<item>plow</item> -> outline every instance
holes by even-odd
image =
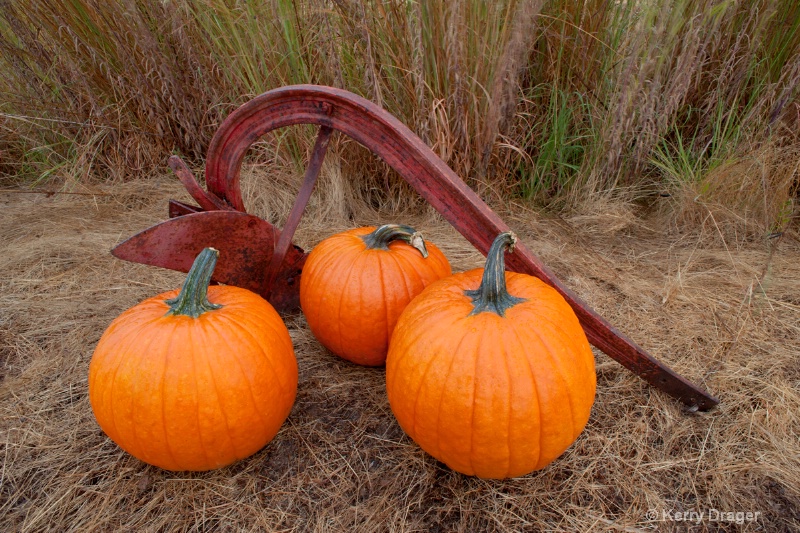
[[[206,161],[204,190],[182,159],[173,155],[168,163],[197,205],[170,200],[169,219],[131,237],[111,250],[113,255],[121,259],[186,272],[200,251],[209,246],[221,251],[212,281],[242,287],[261,295],[283,314],[299,308],[299,287],[307,252],[291,241],[314,189],[333,132],[350,137],[377,155],[411,186],[484,256],[497,235],[512,229],[410,129],[384,109],[366,99],[341,89],[312,85],[299,85],[276,88],[252,99],[231,113],[222,123],[210,143]],[[572,307],[591,344],[654,387],[684,404],[690,410],[706,411],[717,405],[719,400],[654,357],[601,316],[568,287],[520,240],[505,260],[509,270],[535,276],[556,289]],[[240,172],[245,155],[252,144],[273,130],[300,125],[316,125],[319,129],[298,195],[282,229],[246,211],[240,188]]]

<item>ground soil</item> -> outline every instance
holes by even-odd
[[[707,413],[690,411],[596,350],[598,389],[591,420],[574,445],[546,469],[513,480],[482,480],[455,473],[420,450],[399,428],[386,401],[383,369],[353,366],[329,353],[312,337],[300,312],[285,316],[299,364],[300,380],[296,405],[277,437],[258,453],[229,467],[206,473],[167,472],[144,464],[119,449],[95,424],[87,395],[87,368],[96,342],[112,318],[144,298],[180,286],[182,274],[114,259],[108,250],[127,237],[166,218],[167,199],[189,200],[173,177],[159,176],[108,186],[69,189],[87,194],[0,194],[0,531],[459,531],[789,531],[800,527],[800,244],[791,234],[771,237],[712,216],[688,226],[656,209],[644,214],[630,206],[606,204],[561,218],[516,205],[500,207],[505,220],[563,281],[617,327],[659,359],[720,398],[720,406]],[[322,187],[297,234],[297,242],[306,249],[334,231],[380,221],[413,223],[444,251],[457,271],[481,265],[482,256],[435,214],[428,211],[396,212],[341,205],[340,189]],[[290,192],[247,186],[247,202],[259,216],[278,222],[287,214]]]

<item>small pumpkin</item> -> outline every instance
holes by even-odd
[[[515,477],[543,468],[564,452],[576,439],[588,421],[595,395],[596,381],[593,353],[577,318],[561,294],[535,277],[504,271],[504,249],[512,249],[517,238],[510,232],[499,235],[488,252],[485,268],[456,274],[430,285],[400,315],[389,349],[386,365],[387,393],[391,408],[402,429],[425,451],[458,472],[485,478]]]
[[[390,338],[398,317],[407,304],[429,284],[451,273],[450,265],[443,253],[432,242],[427,244],[412,226],[389,224],[378,227],[362,227],[334,235],[322,241],[310,252],[303,269],[300,287],[300,303],[312,333],[328,350],[349,361],[366,366],[379,366],[384,364]]]
[[[172,291],[147,299],[119,315],[103,334],[94,352],[89,369],[89,398],[96,419],[103,431],[123,449],[144,462],[172,471],[203,471],[225,466],[255,453],[275,436],[293,406],[297,390],[298,370],[290,336],[283,322],[272,306],[257,294],[238,287],[208,285],[218,257],[218,250],[206,248],[197,257],[180,291]]]

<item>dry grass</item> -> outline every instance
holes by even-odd
[[[504,218],[571,287],[646,349],[721,398],[721,406],[709,413],[685,413],[678,403],[649,387],[606,356],[597,353],[598,395],[589,424],[574,446],[545,470],[514,480],[485,481],[456,474],[423,453],[400,429],[387,406],[383,371],[349,365],[326,352],[311,335],[301,314],[286,317],[300,366],[300,384],[295,408],[277,437],[257,454],[228,468],[208,473],[169,473],[141,463],[118,449],[95,425],[87,397],[87,367],[96,341],[113,317],[145,297],[178,286],[181,274],[115,260],[107,251],[120,240],[164,218],[167,198],[187,199],[174,178],[157,176],[94,190],[106,196],[1,194],[0,199],[0,425],[0,531],[652,531],[685,530],[683,522],[648,522],[646,511],[760,511],[759,520],[738,525],[704,520],[690,528],[699,531],[786,531],[800,527],[800,245],[790,227],[777,247],[715,231],[713,226],[666,225],[659,210],[641,219],[629,204],[597,203],[567,218],[549,218],[516,205],[504,210]],[[378,212],[349,197],[341,170],[330,161],[296,239],[307,248],[337,229],[384,220],[411,220],[442,248],[457,270],[479,265],[482,257],[434,214]],[[259,216],[281,221],[300,178],[253,167],[244,176],[247,204]],[[263,186],[269,174],[279,187]]]
[[[426,2],[343,0],[254,0],[249,2],[169,0],[0,0],[0,183],[37,183],[68,178],[79,181],[121,179],[131,169],[158,170],[169,153],[178,153],[195,165],[201,163],[216,127],[233,108],[263,91],[290,84],[311,83],[340,87],[369,98],[409,126],[471,186],[560,206],[580,205],[599,193],[630,199],[665,188],[676,194],[701,186],[718,164],[749,164],[766,144],[796,154],[800,77],[800,4],[795,0],[754,0],[746,3],[703,0],[552,1],[528,0]],[[398,179],[386,173],[369,155],[354,149],[348,153],[356,190],[379,201],[397,201]],[[315,136],[290,134],[266,156],[301,161]],[[793,189],[767,190],[780,203],[796,198],[796,181]],[[725,197],[718,187],[716,200],[731,208],[753,196]],[[741,187],[735,180],[725,186],[734,192]],[[395,189],[382,191],[385,182]]]
[[[186,1],[0,0],[0,90],[9,97],[0,102],[0,183],[7,187],[48,181],[76,194],[0,194],[0,531],[594,531],[685,530],[684,523],[648,520],[647,511],[760,511],[759,520],[738,525],[704,519],[690,529],[787,531],[800,528],[800,248],[793,222],[797,218],[800,27],[796,0],[718,3],[706,0],[543,2],[537,0],[408,2],[266,0],[261,2]],[[519,205],[503,205],[504,218],[565,282],[646,349],[723,400],[712,413],[689,413],[598,352],[598,396],[589,425],[574,446],[546,470],[510,481],[484,481],[455,474],[420,451],[400,430],[387,405],[382,370],[356,367],[336,359],[315,342],[300,314],[286,317],[300,365],[300,387],[295,408],[276,439],[252,457],[220,471],[200,474],[168,473],[141,463],[120,451],[95,425],[86,393],[87,367],[94,345],[111,319],[143,298],[179,285],[182,275],[113,259],[108,252],[114,243],[166,217],[166,198],[188,199],[174,179],[142,172],[162,167],[165,154],[176,151],[198,164],[219,121],[237,104],[264,90],[301,81],[343,87],[378,102],[411,127],[462,177],[493,199],[531,198],[560,206],[563,217],[541,214]],[[457,270],[479,265],[482,258],[369,152],[351,142],[336,140],[296,240],[307,249],[336,230],[383,221],[412,221],[443,249]],[[243,174],[246,202],[257,215],[281,224],[298,188],[298,171],[315,136],[307,129],[260,142]],[[646,194],[646,210],[635,207]]]

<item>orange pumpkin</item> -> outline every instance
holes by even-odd
[[[390,406],[403,430],[428,453],[458,472],[485,478],[516,477],[544,467],[564,452],[576,439],[588,421],[595,394],[596,380],[593,353],[574,312],[558,292],[533,276],[504,272],[504,248],[512,248],[516,240],[512,233],[503,233],[495,240],[487,256],[486,267],[450,276],[429,286],[402,312],[391,341],[386,364],[387,392]]]
[[[96,418],[103,431],[123,449],[144,462],[169,470],[203,471],[225,466],[256,452],[274,437],[292,408],[297,390],[298,369],[288,331],[274,308],[261,297],[247,290],[230,286],[208,286],[218,255],[217,251],[207,247],[197,258],[180,292],[172,291],[150,298],[127,310],[114,320],[102,336],[94,352],[89,369],[89,398]]]
[[[405,225],[384,225],[378,228],[370,227],[357,228],[329,237],[318,244],[309,254],[301,275],[300,296],[301,306],[313,335],[330,351],[347,360],[361,365],[376,366],[384,364],[390,338],[398,317],[407,304],[429,284],[452,273],[449,262],[438,248],[430,242],[428,246],[414,229]]]

